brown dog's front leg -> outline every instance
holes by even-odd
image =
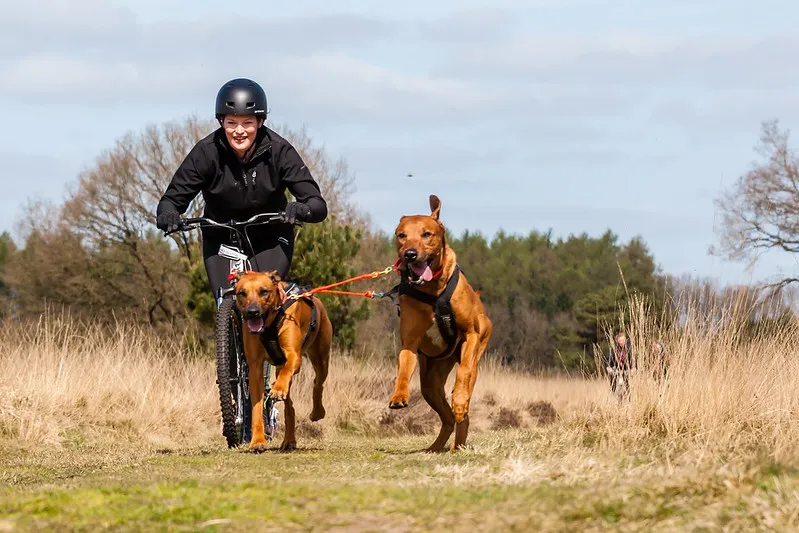
[[[296,427],[296,416],[292,398],[291,397],[290,390],[285,399],[284,410],[284,438],[280,448],[281,451],[287,451],[285,452],[297,450],[295,429]]]
[[[389,405],[390,409],[399,409],[408,407],[409,395],[409,382],[415,370],[417,362],[417,356],[414,350],[403,348],[400,352],[399,357],[397,378],[394,392],[391,397]]]
[[[409,383],[417,365],[417,352],[423,335],[429,325],[423,322],[424,318],[420,317],[417,313],[405,312],[400,319],[400,328],[402,347],[398,359],[398,372],[394,391],[390,399],[389,405],[390,409],[400,409],[408,406],[409,398]]]
[[[251,407],[251,432],[252,436],[250,444],[250,449],[252,452],[259,453],[266,450],[267,444],[265,436],[263,416],[264,384],[263,359],[259,360],[255,360],[249,367],[249,384]]]
[[[463,422],[468,412],[473,386],[476,379],[478,368],[478,362],[481,354],[477,349],[479,345],[479,335],[476,333],[471,333],[466,336],[466,340],[461,348],[461,359],[456,374],[452,397],[452,408],[457,423]]]
[[[271,388],[270,397],[278,401],[282,401],[286,399],[288,395],[291,382],[293,376],[299,369],[301,361],[301,354],[293,349],[284,351],[286,358],[286,363],[279,368],[276,379]]]

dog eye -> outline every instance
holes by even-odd
[[[259,291],[259,295],[263,297],[263,296],[267,296],[269,294],[269,290],[265,288],[261,288]]]
[[[240,298],[246,297],[246,290],[242,289],[237,294],[238,297],[242,297]]]
[[[397,238],[401,239],[405,239],[406,238],[406,234],[404,233],[399,233],[398,235],[397,233]]]
[[[428,238],[432,236],[432,233],[428,231],[426,231],[422,233],[423,238]]]

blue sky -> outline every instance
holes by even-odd
[[[28,198],[60,199],[79,171],[125,132],[195,113],[211,116],[214,96],[221,82],[240,75],[255,78],[266,87],[274,122],[307,129],[332,155],[345,157],[356,176],[355,199],[378,226],[390,231],[401,214],[425,212],[430,192],[442,197],[444,222],[453,230],[522,232],[552,229],[556,236],[584,232],[597,235],[609,228],[625,239],[641,234],[666,272],[717,277],[726,282],[758,281],[797,269],[797,259],[773,255],[749,269],[708,256],[707,249],[714,241],[714,199],[752,165],[761,121],[778,117],[784,127],[799,125],[799,39],[791,23],[799,18],[799,3],[765,0],[756,5],[744,1],[678,0],[660,3],[623,0],[440,1],[393,4],[348,1],[283,3],[152,0],[117,2],[98,0],[0,2],[0,111],[9,121],[0,136],[3,192],[0,198],[0,229],[11,229]],[[46,130],[46,142],[36,140]]]

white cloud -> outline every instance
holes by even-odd
[[[262,82],[271,98],[277,97],[287,106],[295,106],[324,118],[376,121],[381,120],[456,119],[478,112],[489,113],[498,106],[510,104],[501,91],[486,90],[471,82],[415,75],[406,75],[340,54],[314,54],[306,57],[275,57],[268,64],[244,65],[248,60],[226,61],[219,59],[201,63],[197,60],[148,62],[131,60],[112,60],[53,55],[29,56],[6,62],[0,82],[0,91],[15,98],[34,102],[67,103],[90,106],[100,103],[111,103],[122,106],[137,103],[184,103],[188,101],[210,101],[221,82],[244,73]]]
[[[430,41],[457,44],[494,41],[500,38],[508,31],[516,25],[511,12],[495,7],[479,7],[471,9],[464,9],[454,12],[430,22],[420,21],[418,28],[418,35],[422,38]]]
[[[613,86],[694,86],[715,88],[792,86],[799,82],[799,71],[792,66],[799,51],[799,38],[792,35],[776,35],[765,37],[742,35],[706,36],[694,37],[678,35],[664,36],[627,33],[608,33],[590,36],[554,34],[498,41],[489,46],[466,47],[440,63],[434,71],[443,75],[468,78],[497,77],[517,82],[549,84],[572,83],[591,83]]]
[[[142,22],[129,10],[102,0],[56,1],[31,0],[27,3],[18,2],[14,8],[3,11],[4,16],[0,21],[0,57],[16,58],[29,55],[52,54],[113,58],[154,62],[161,60],[178,61],[187,57],[199,57],[213,60],[248,59],[250,64],[260,63],[269,55],[286,53],[294,55],[356,47],[366,42],[388,38],[393,34],[394,24],[380,18],[343,14],[324,14],[288,17],[241,16],[224,9],[215,13],[198,17],[189,15],[166,21]]]
[[[3,15],[0,19],[0,57],[13,58],[30,54],[58,51],[62,53],[89,53],[109,47],[113,48],[130,43],[136,33],[136,18],[132,11],[105,0],[27,0],[23,2],[3,0],[0,4],[0,11]]]
[[[138,65],[126,62],[112,63],[91,61],[75,57],[53,56],[34,56],[8,62],[0,83],[0,90],[36,97],[68,93],[70,99],[76,92],[84,92],[84,97],[78,99],[89,103],[98,96],[102,98],[105,92],[111,89],[127,87],[141,77]]]

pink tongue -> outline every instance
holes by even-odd
[[[415,264],[411,265],[412,271],[424,281],[427,282],[431,280],[433,275],[430,266],[424,263],[420,264]]]
[[[264,323],[263,318],[259,318],[255,319],[247,319],[247,325],[250,333],[259,333],[263,329]]]

